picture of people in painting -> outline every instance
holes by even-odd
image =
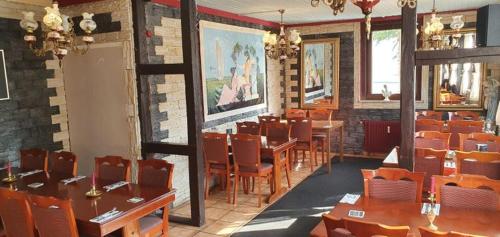
[[[440,102],[443,104],[478,104],[480,99],[479,93],[480,89],[480,85],[481,65],[478,63],[475,64],[471,63],[466,63],[464,64],[449,64],[441,65],[440,76]]]
[[[254,106],[261,104],[265,105],[265,85],[266,81],[265,66],[265,57],[261,34],[249,33],[228,30],[229,29],[226,25],[223,29],[208,27],[203,27],[202,31],[203,33],[203,74],[206,109],[206,114],[211,115]]]
[[[303,66],[305,82],[306,93],[317,91],[323,89],[324,81],[324,52],[325,48],[323,43],[319,43],[317,44],[307,44],[303,47],[305,47],[305,54],[303,60],[304,65]]]

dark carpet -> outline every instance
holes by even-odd
[[[340,163],[337,158],[333,160],[333,170],[331,175],[328,175],[327,167],[323,167],[317,170],[278,201],[269,207],[238,231],[231,236],[236,237],[296,237],[304,237],[309,236],[309,232],[320,222],[322,213],[326,211],[330,211],[335,204],[347,193],[363,193],[363,181],[360,169],[375,169],[381,166],[382,160],[355,158],[345,158],[344,162]]]

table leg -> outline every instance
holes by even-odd
[[[274,189],[274,193],[271,194],[268,200],[268,204],[278,199],[281,195],[282,194],[286,192],[286,188],[281,186],[281,167],[280,160],[281,153],[277,151],[274,155],[273,175]]]
[[[341,162],[343,162],[344,158],[344,126],[342,125],[340,129],[340,158]]]
[[[139,223],[138,221],[134,221],[130,223],[123,227],[123,237],[139,237],[140,235],[140,228]]]
[[[332,170],[331,163],[331,133],[331,129],[328,129],[327,132],[327,155],[328,169],[328,173],[330,174]]]

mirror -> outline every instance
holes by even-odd
[[[339,97],[339,62],[340,38],[331,38],[327,39],[303,40],[301,47],[301,79],[300,88],[301,108],[315,108],[338,109]]]
[[[461,29],[458,33],[456,31],[449,29],[443,31],[444,36],[443,39],[443,44],[445,49],[454,48],[475,48],[476,44],[476,32],[475,28],[463,28],[465,29]]]
[[[434,68],[434,110],[482,110],[483,103],[482,84],[483,79],[486,73],[486,65],[481,63],[460,63],[456,64],[448,64],[436,65]]]

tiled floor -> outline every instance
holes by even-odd
[[[257,207],[258,200],[257,195],[251,192],[248,194],[244,194],[240,185],[237,201],[237,205],[227,203],[226,192],[220,190],[218,186],[211,190],[209,198],[205,201],[206,211],[206,224],[201,227],[196,227],[171,223],[169,231],[169,236],[182,237],[194,237],[229,236],[251,220],[257,215],[270,205],[264,201],[270,192],[269,185],[264,180],[262,189],[263,191],[263,203],[261,208]],[[291,175],[292,189],[299,183],[310,175],[309,159],[306,159],[304,164],[300,162],[294,166]],[[178,216],[190,216],[190,205],[187,203],[170,211]],[[284,187],[288,187],[284,171],[282,181]],[[314,170],[320,167],[315,165]],[[320,162],[321,157],[318,157]]]

